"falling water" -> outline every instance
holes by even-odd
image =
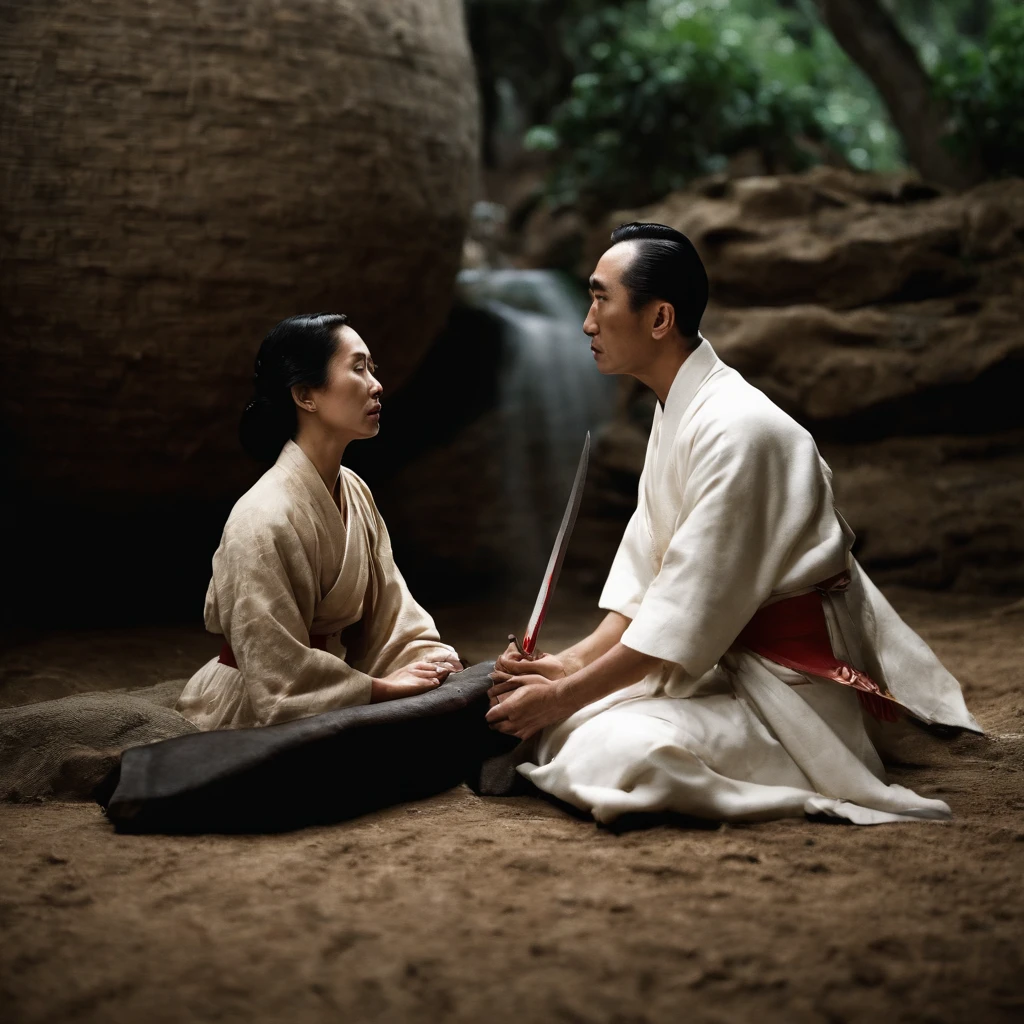
[[[499,388],[501,431],[502,484],[507,515],[518,524],[515,559],[526,574],[517,574],[526,590],[539,584],[538,567],[544,566],[562,515],[586,432],[595,430],[610,418],[616,390],[615,381],[598,373],[582,325],[588,305],[584,294],[565,274],[546,270],[483,269],[462,271],[458,283],[463,302],[486,309],[501,319],[505,328],[505,357]]]

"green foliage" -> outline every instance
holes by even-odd
[[[963,37],[978,40],[984,36],[993,0],[882,0],[904,35],[913,46],[923,66],[930,74],[953,42]]]
[[[812,0],[466,0],[489,125],[499,124],[504,139],[520,134],[525,116],[527,147],[550,154],[549,200],[605,207],[645,203],[719,168],[740,151],[758,149],[769,170],[782,171],[824,159],[867,170],[895,170],[904,164],[903,144],[875,87],[846,55],[822,21]],[[950,143],[994,174],[1024,172],[1024,3],[1020,0],[882,0],[914,48],[952,114]]]
[[[937,89],[952,111],[953,123],[949,138],[951,146],[962,152],[977,155],[988,173],[995,175],[1024,174],[1024,8],[1015,3],[997,9],[982,45],[964,41],[938,63],[934,73]]]
[[[613,7],[598,5],[575,20],[564,46],[574,71],[570,96],[554,108],[547,124],[531,129],[526,140],[529,146],[553,151],[554,167],[549,197],[556,202],[592,202],[601,206],[642,203],[680,187],[695,176],[722,168],[732,154],[756,148],[772,170],[799,169],[829,153],[859,168],[892,167],[899,163],[899,141],[874,91],[817,20],[808,2],[784,6],[770,0],[650,0]]]

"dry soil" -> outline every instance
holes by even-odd
[[[739,827],[666,822],[621,834],[601,828],[537,797],[479,798],[465,788],[332,827],[268,836],[153,837],[116,835],[93,804],[0,804],[0,1017],[9,1022],[245,1021],[644,1024],[667,1022],[1009,1022],[1024,1019],[1021,955],[1024,915],[1024,704],[1020,647],[1024,607],[997,601],[901,591],[889,595],[958,676],[987,737],[922,744],[921,764],[893,767],[892,778],[953,805],[953,821],[863,828],[795,820]],[[217,644],[194,629],[163,629],[24,636],[0,658],[3,704],[188,675]],[[472,659],[492,656],[507,628],[479,609],[445,609],[437,616],[446,634]],[[550,649],[591,624],[595,615],[582,606],[558,610],[545,636]]]

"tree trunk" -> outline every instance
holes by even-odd
[[[966,188],[985,178],[980,163],[974,158],[961,162],[940,141],[946,132],[945,111],[932,92],[930,79],[921,65],[913,48],[903,36],[895,22],[877,0],[816,0],[824,20],[840,45],[860,67],[878,89],[897,128],[901,133],[911,162],[924,177],[947,187]]]

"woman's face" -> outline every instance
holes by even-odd
[[[354,439],[374,437],[379,431],[382,387],[374,376],[375,366],[365,343],[355,330],[346,325],[337,330],[338,347],[328,366],[327,382],[323,388],[309,390],[308,395],[314,403],[316,416],[330,433]]]

